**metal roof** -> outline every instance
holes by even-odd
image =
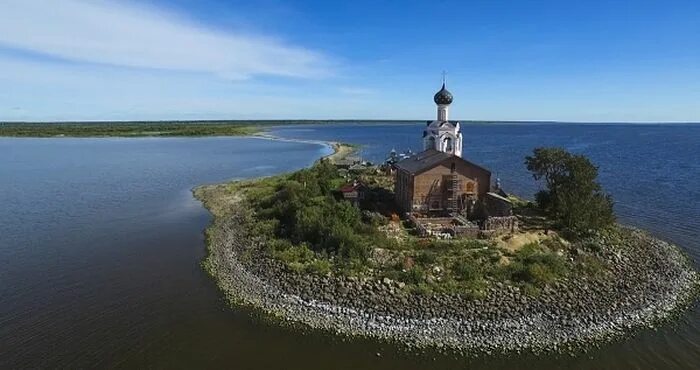
[[[490,171],[480,166],[452,154],[438,151],[434,149],[429,149],[410,157],[396,163],[395,166],[399,169],[404,170],[410,173],[415,174],[423,172],[436,166],[448,159],[456,159],[468,163],[468,164],[477,168],[490,174]]]

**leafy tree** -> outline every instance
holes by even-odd
[[[544,180],[547,189],[536,193],[536,200],[539,206],[563,228],[579,236],[608,227],[614,223],[613,202],[611,196],[603,192],[601,185],[597,181],[598,169],[585,156],[572,154],[561,148],[536,148],[531,156],[526,157],[525,164],[536,180]]]

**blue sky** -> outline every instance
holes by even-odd
[[[436,114],[432,96],[439,87],[442,70],[448,70],[448,86],[455,96],[450,116],[463,120],[658,121],[700,121],[700,1],[330,1],[118,0],[4,0],[0,10],[0,120],[259,119],[430,119]]]

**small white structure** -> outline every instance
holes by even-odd
[[[452,154],[461,157],[462,155],[462,135],[459,121],[449,121],[448,115],[449,107],[453,100],[453,96],[446,88],[444,77],[441,90],[436,93],[434,97],[434,101],[437,105],[437,119],[431,122],[429,122],[423,134],[423,150],[434,149],[438,151]]]

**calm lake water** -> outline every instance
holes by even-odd
[[[244,310],[228,308],[213,283],[199,266],[205,252],[202,232],[211,218],[191,195],[190,189],[198,184],[273,174],[306,166],[330,150],[322,145],[246,138],[78,139],[0,139],[0,368],[99,368],[106,367],[129,368],[349,369],[368,368],[394,369],[445,368],[697,368],[700,363],[700,310],[695,306],[679,322],[576,357],[564,357],[464,360],[429,354],[407,354],[387,344],[361,340],[348,342],[320,334],[301,334],[265,323]],[[537,146],[556,145],[587,155],[600,166],[601,183],[613,194],[621,221],[644,228],[683,247],[697,262],[700,258],[700,125],[635,125],[507,124],[492,125],[470,124],[465,126],[465,157],[493,170],[507,190],[529,197],[537,188],[522,164],[524,156]],[[289,138],[343,141],[364,144],[363,157],[380,162],[391,148],[418,150],[423,124],[344,124],[329,126],[310,125],[272,128],[272,134]]]

